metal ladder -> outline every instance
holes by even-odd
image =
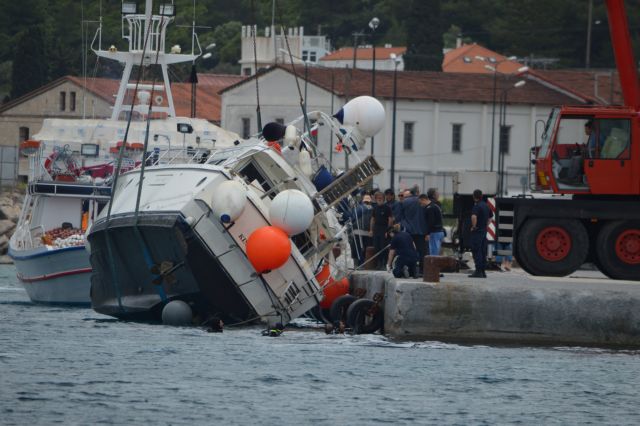
[[[322,206],[322,210],[326,210],[336,204],[342,199],[350,194],[356,189],[365,185],[377,174],[381,172],[382,168],[372,156],[368,157],[333,182],[321,191],[316,193],[315,197],[318,202],[320,197],[324,202],[317,203]]]
[[[513,244],[514,219],[514,205],[511,203],[502,202],[498,204],[496,225],[497,229],[497,243]],[[512,255],[513,249],[500,249],[496,250],[496,255]]]

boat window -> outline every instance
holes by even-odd
[[[271,191],[272,187],[269,181],[265,178],[264,174],[260,171],[258,166],[256,166],[253,162],[249,162],[249,163],[237,172],[245,178],[248,183],[255,181],[257,181],[265,192]],[[270,198],[274,198],[276,194],[271,192]]]

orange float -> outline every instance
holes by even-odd
[[[319,306],[323,309],[329,309],[331,306],[334,300],[343,295],[348,294],[349,290],[349,281],[346,277],[338,281],[334,281],[331,277],[328,283],[323,289],[324,297]]]
[[[261,274],[278,268],[286,263],[291,253],[291,243],[287,234],[280,229],[273,226],[265,226],[255,230],[249,237],[246,244],[246,253],[249,260],[257,272]]]
[[[25,156],[31,155],[36,153],[40,148],[40,142],[35,140],[24,140],[24,141],[20,143],[19,148],[20,153]]]
[[[323,267],[316,275],[316,279],[321,287],[328,284],[331,277],[330,274],[331,272],[330,267],[328,263],[325,263]]]

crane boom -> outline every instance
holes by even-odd
[[[624,0],[607,0],[607,10],[611,42],[613,47],[617,68],[619,73],[624,102],[626,106],[631,107],[636,110],[640,110],[640,84],[638,80],[638,74],[634,57],[628,25],[628,21],[624,5]]]

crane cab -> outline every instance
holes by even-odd
[[[554,108],[549,115],[542,137],[541,145],[532,150],[532,162],[535,166],[535,190],[558,194],[627,195],[640,195],[640,142],[638,113],[627,107],[609,107],[604,108],[584,107],[568,107]]]

